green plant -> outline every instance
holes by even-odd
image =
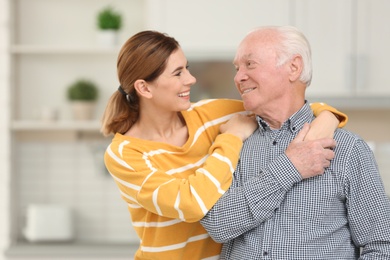
[[[68,99],[73,101],[76,100],[90,101],[94,101],[97,99],[98,95],[98,89],[96,85],[92,82],[87,80],[77,80],[68,87],[67,91],[67,95]]]
[[[122,24],[122,17],[120,13],[114,11],[112,7],[108,6],[101,10],[98,14],[97,21],[98,19],[98,27],[103,30],[111,29],[114,30],[118,30],[121,28]]]

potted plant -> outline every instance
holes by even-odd
[[[88,120],[92,119],[94,110],[96,105],[96,101],[98,97],[99,91],[97,86],[91,81],[83,79],[80,79],[71,84],[67,89],[67,99],[71,102],[72,108],[73,116],[75,120]]]
[[[118,39],[118,33],[122,26],[122,18],[121,14],[115,11],[111,6],[107,6],[100,11],[97,16],[97,24],[99,29],[99,33],[98,35],[100,44],[108,47],[117,45]]]

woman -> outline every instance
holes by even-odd
[[[243,141],[258,127],[253,118],[246,116],[241,100],[204,100],[191,105],[190,98],[190,88],[197,81],[189,72],[186,58],[176,40],[161,33],[153,31],[143,31],[130,38],[121,49],[118,59],[118,76],[121,85],[108,102],[102,123],[102,133],[106,135],[115,134],[113,139],[105,154],[105,164],[119,188],[123,199],[127,202],[133,225],[142,242],[134,259],[201,259],[218,257],[221,247],[211,239],[201,225],[199,221],[228,188],[231,182],[232,174],[236,166]],[[329,106],[321,107],[317,111],[325,109],[332,110],[338,115],[344,116]],[[326,134],[333,133],[334,129],[333,124],[330,128]],[[331,122],[329,118],[324,122]]]

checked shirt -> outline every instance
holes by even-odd
[[[283,152],[305,124],[313,120],[313,115],[307,103],[299,111],[292,116],[277,130],[271,130],[267,124],[258,117],[259,129],[245,141],[231,187],[220,199],[201,222],[212,237],[218,242],[224,243],[221,258],[234,260],[269,259],[303,260],[326,259],[390,259],[390,204],[380,177],[374,156],[367,144],[358,136],[343,129],[337,129],[334,137],[337,142],[335,157],[323,175],[303,180]]]

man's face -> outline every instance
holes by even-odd
[[[243,40],[238,49],[235,57],[234,64],[236,68],[236,74],[234,78],[236,87],[242,98],[246,110],[251,111],[259,115],[273,111],[276,107],[280,107],[288,94],[289,78],[287,65],[276,66],[277,62],[277,56],[274,47],[278,40],[277,37],[267,32],[262,32],[249,35]]]

